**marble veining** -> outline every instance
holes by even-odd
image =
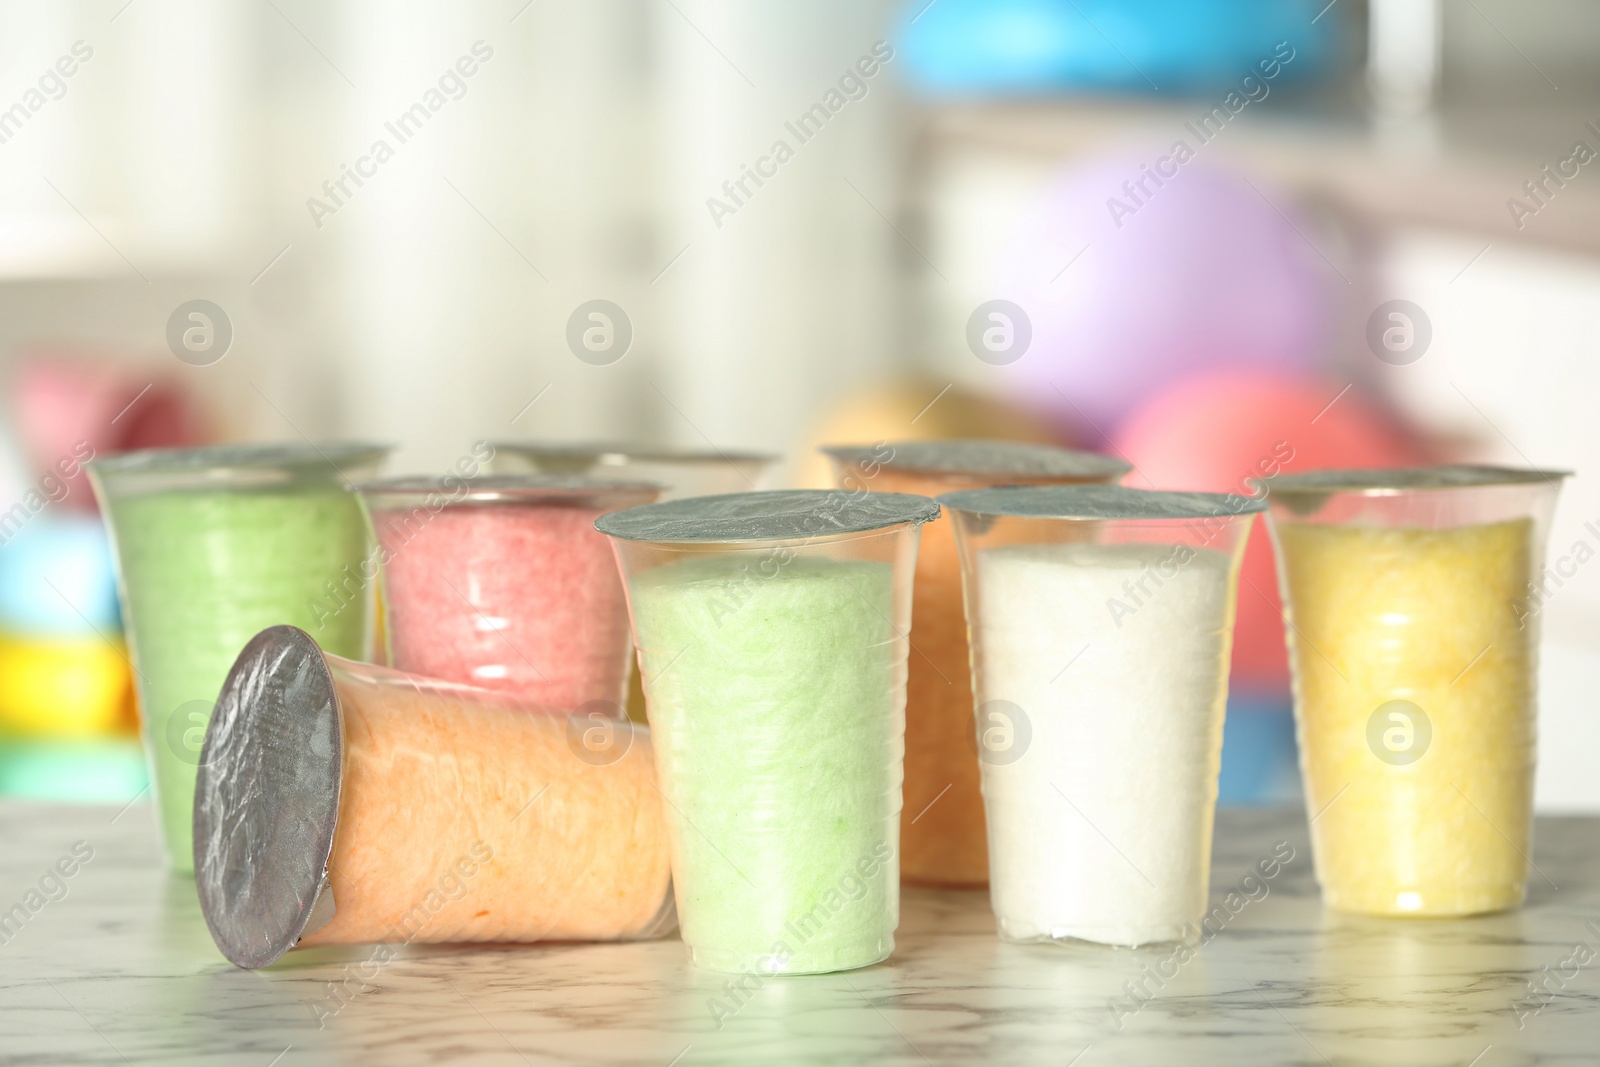
[[[1600,1063],[1600,819],[1541,819],[1534,858],[1539,870],[1522,911],[1467,921],[1383,921],[1332,914],[1318,904],[1303,814],[1289,810],[1223,812],[1216,833],[1212,897],[1226,911],[1226,893],[1281,841],[1296,851],[1263,896],[1240,905],[1191,959],[1177,965],[1168,946],[1143,950],[1001,944],[983,892],[906,891],[896,953],[884,964],[850,973],[769,980],[756,990],[730,994],[724,976],[691,970],[678,939],[620,945],[408,946],[386,967],[364,968],[368,948],[327,948],[295,952],[264,972],[237,971],[217,954],[199,914],[191,883],[169,877],[158,862],[150,807],[78,808],[0,803],[0,915],[34,891],[42,906],[14,931],[0,926],[0,1064],[233,1064],[272,1067],[343,1063],[588,1065],[805,1064],[1252,1064],[1539,1065]],[[71,875],[41,882],[79,841],[94,851]]]

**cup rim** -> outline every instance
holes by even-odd
[[[1133,469],[1130,463],[1117,457],[1045,443],[973,438],[884,442],[874,445],[824,445],[818,450],[836,462],[858,466],[875,464],[883,468],[927,475],[993,477],[1102,479],[1122,476]],[[879,453],[886,448],[893,453],[885,460]]]
[[[399,476],[356,483],[353,488],[364,500],[375,504],[385,497],[422,500],[435,496],[444,496],[447,504],[507,504],[566,503],[593,497],[607,497],[633,504],[649,504],[666,488],[659,483],[643,480],[621,481],[580,475],[524,474],[520,475],[453,476]]]
[[[954,511],[991,516],[1076,521],[1190,522],[1203,519],[1229,519],[1264,511],[1267,503],[1262,498],[1233,494],[1142,489],[1110,485],[1021,485],[963,490],[939,495],[938,502]]]
[[[528,457],[572,461],[587,461],[593,466],[622,466],[631,462],[696,465],[709,465],[721,463],[774,463],[779,457],[775,454],[744,450],[703,449],[684,446],[622,442],[587,442],[489,441],[489,445],[498,453],[502,451]]]
[[[826,540],[899,526],[918,525],[939,518],[940,506],[930,497],[901,493],[848,493],[842,490],[801,489],[760,491],[685,498],[612,512],[596,519],[595,528],[617,540],[666,544],[696,544]]]
[[[1555,488],[1560,481],[1573,475],[1572,471],[1544,468],[1524,468],[1471,464],[1443,464],[1417,467],[1331,469],[1307,471],[1251,480],[1254,485],[1271,495],[1352,493],[1366,495],[1395,495],[1412,492],[1450,490],[1546,483]]]
[[[330,468],[337,475],[342,465],[357,465],[382,461],[394,449],[393,445],[370,442],[346,441],[306,442],[233,443],[187,448],[150,448],[89,460],[85,465],[93,472],[112,477],[201,473],[222,478],[232,472],[271,470],[318,471]]]

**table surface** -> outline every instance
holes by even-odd
[[[167,875],[158,862],[150,808],[65,807],[0,802],[0,914],[20,903],[79,841],[94,852],[81,867],[13,933],[0,929],[0,1064],[237,1064],[273,1067],[336,1063],[629,1064],[686,1067],[705,1063],[822,1064],[1308,1064],[1474,1065],[1600,1063],[1600,818],[1540,819],[1529,904],[1516,913],[1461,921],[1384,921],[1335,915],[1318,904],[1303,813],[1289,810],[1225,811],[1219,814],[1212,879],[1215,904],[1285,841],[1295,856],[1253,901],[1237,896],[1226,924],[1180,967],[1171,951],[1004,944],[996,939],[986,893],[907,890],[896,952],[887,963],[845,974],[774,979],[735,1002],[723,988],[726,977],[692,970],[678,939],[618,945],[410,946],[384,967],[366,967],[370,948],[323,948],[296,952],[262,972],[233,969],[217,954],[198,912],[192,882]],[[712,1014],[717,1001],[738,1009],[719,1026]],[[1130,1000],[1124,983],[1142,979],[1147,993]],[[1530,979],[1547,990],[1530,1000]]]

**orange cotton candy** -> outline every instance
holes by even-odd
[[[980,777],[960,562],[950,519],[942,517],[923,525],[915,573],[907,687],[903,802],[901,822],[901,871],[903,882],[930,886],[981,887],[988,884],[988,846]],[[1007,484],[1059,484],[1115,481],[1127,468],[1119,461],[1083,452],[1011,442],[941,441],[882,444],[874,447],[832,446],[825,449],[833,458],[840,488],[851,491],[896,492],[933,496],[957,490]]]
[[[903,879],[911,883],[984,886],[988,878],[987,836],[974,729],[972,693],[959,559],[950,520],[942,517],[923,526],[913,594],[912,648],[908,669],[904,804],[902,810],[901,863]],[[947,479],[884,471],[874,490],[932,495],[958,488]]]
[[[666,838],[648,733],[624,724],[595,724],[562,716],[500,703],[488,694],[463,687],[417,685],[407,676],[328,658],[345,717],[345,778],[329,873],[336,909],[333,920],[300,943],[305,945],[389,941],[516,941],[614,939],[655,935],[670,921],[670,873]]]

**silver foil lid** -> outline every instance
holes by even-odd
[[[908,523],[923,523],[939,517],[939,505],[928,497],[899,493],[850,493],[840,490],[778,490],[688,498],[614,512],[600,517],[594,525],[602,532],[622,540],[655,542],[708,543],[795,540],[862,532]]]
[[[563,443],[555,442],[489,442],[493,449],[523,456],[535,461],[545,470],[580,473],[594,466],[620,466],[632,463],[668,464],[769,463],[778,459],[775,455],[754,452],[688,448],[620,442]]]
[[[198,895],[205,921],[222,954],[238,967],[255,968],[270,964],[334,916],[334,904],[327,873],[340,804],[344,750],[343,717],[328,667],[315,640],[298,628],[281,624],[259,632],[245,647],[230,670],[209,723],[199,765],[193,815],[194,857]]]
[[[197,448],[162,448],[141,450],[90,461],[89,466],[97,471],[112,475],[268,468],[298,470],[316,470],[374,463],[386,457],[393,446],[370,443],[347,442],[319,443],[230,444]]]
[[[1414,468],[1376,469],[1317,470],[1257,480],[1257,484],[1272,493],[1317,494],[1348,492],[1387,494],[1417,491],[1541,483],[1554,483],[1571,475],[1569,471],[1472,465],[1441,465]]]
[[[1259,498],[1230,494],[1150,490],[1104,485],[1003,486],[945,493],[936,499],[943,505],[953,510],[989,515],[1041,519],[1159,521],[1226,517],[1263,511],[1267,504]]]
[[[615,480],[576,474],[529,474],[468,477],[449,475],[441,477],[399,477],[360,483],[355,486],[356,491],[368,498],[425,499],[431,496],[443,497],[447,503],[489,504],[496,503],[560,503],[574,499],[605,496],[624,506],[651,502],[665,489],[661,484],[644,480]]]
[[[1111,456],[1043,444],[975,439],[895,442],[877,445],[825,446],[820,450],[836,461],[854,465],[876,465],[895,470],[936,474],[1007,475],[1032,478],[1104,479],[1120,477],[1132,468],[1128,463]]]

